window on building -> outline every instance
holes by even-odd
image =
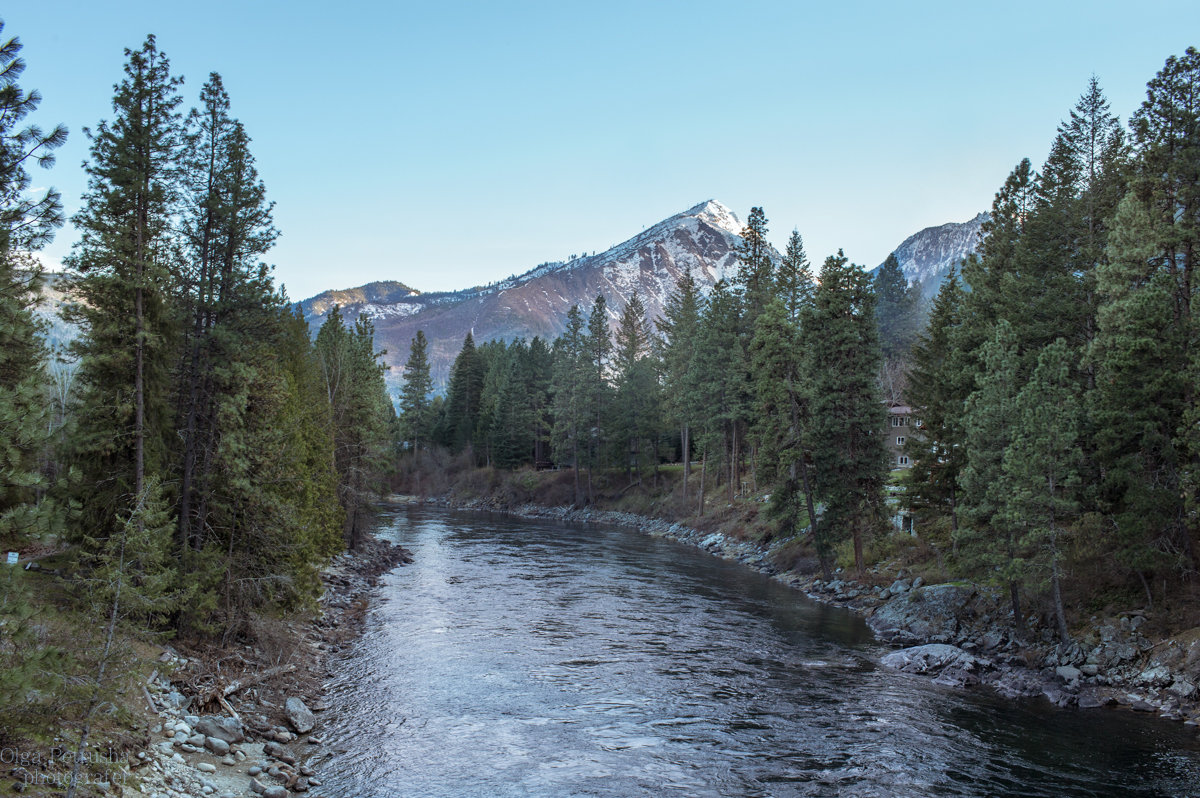
[[[905,442],[905,437],[903,436],[897,436],[896,441],[896,445],[899,446],[903,446]]]
[[[909,466],[909,457],[901,454],[898,458],[898,464],[901,466]]]
[[[891,419],[891,427],[899,427],[901,419],[897,416],[893,416]]]
[[[923,419],[918,418],[915,422],[915,426],[918,428],[923,428],[924,424]]]

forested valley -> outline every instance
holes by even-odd
[[[149,642],[208,647],[262,644],[275,621],[315,609],[323,570],[338,554],[364,545],[376,500],[386,492],[623,508],[779,545],[779,568],[886,580],[897,569],[983,585],[1004,595],[1016,636],[1048,632],[1065,644],[1095,615],[1139,607],[1165,636],[1195,622],[1200,532],[1200,306],[1193,308],[1200,254],[1200,51],[1169,58],[1126,125],[1114,115],[1095,78],[1069,110],[1040,169],[1022,159],[997,192],[980,247],[926,304],[893,257],[872,274],[839,251],[814,268],[797,231],[780,257],[770,247],[764,209],[753,208],[741,236],[738,273],[705,292],[685,273],[660,318],[649,318],[638,296],[597,296],[589,307],[575,307],[557,340],[464,341],[447,386],[433,385],[424,336],[413,339],[400,396],[389,397],[370,319],[332,312],[314,336],[263,260],[280,234],[244,128],[217,72],[208,76],[187,111],[183,84],[153,36],[127,54],[108,118],[87,131],[89,188],[72,222],[80,234],[62,275],[44,275],[34,255],[66,221],[58,192],[33,189],[33,168],[50,166],[68,131],[31,123],[41,96],[20,86],[20,42],[9,38],[0,47],[0,543],[21,560],[0,574],[0,735],[38,740],[53,715],[80,751],[97,724],[109,724]],[[48,344],[38,307],[47,281],[69,298],[63,315],[82,332],[68,345]]]
[[[1153,77],[1144,103],[1123,126],[1093,78],[1061,124],[1040,171],[1023,158],[997,192],[979,251],[948,277],[928,307],[892,257],[872,275],[838,251],[815,274],[796,231],[781,258],[772,257],[763,209],[753,209],[742,235],[737,275],[705,294],[688,273],[679,281],[661,318],[648,319],[638,297],[597,297],[590,308],[572,307],[566,331],[557,340],[464,341],[444,396],[433,397],[423,335],[413,339],[400,406],[408,490],[438,494],[455,482],[430,473],[456,474],[461,495],[501,494],[504,500],[617,507],[728,529],[765,541],[792,540],[784,567],[819,569],[827,581],[838,567],[861,576],[882,563],[928,569],[936,580],[973,580],[1004,592],[1017,635],[1038,617],[1063,642],[1094,613],[1121,608],[1159,609],[1168,626],[1195,621],[1200,445],[1197,261],[1200,236],[1200,54],[1191,48]]]

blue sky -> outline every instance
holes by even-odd
[[[874,267],[911,232],[985,211],[1006,175],[1023,156],[1042,162],[1054,134],[1094,72],[1122,121],[1134,111],[1166,57],[1200,44],[1200,2],[1147,2],[874,3],[738,2],[341,2],[71,2],[24,3],[2,11],[6,35],[21,38],[28,67],[21,84],[45,96],[36,122],[68,124],[72,134],[53,171],[35,174],[36,184],[58,186],[71,213],[78,208],[88,144],[81,129],[111,115],[112,86],[121,76],[124,52],[153,32],[176,72],[185,76],[185,104],[193,105],[209,71],[221,72],[237,117],[245,123],[283,235],[268,258],[293,299],[382,279],[397,279],[424,291],[460,288],[520,273],[544,261],[607,248],[668,216],[713,197],[745,217],[752,204],[764,206],[777,247],[797,228],[816,263],[841,246],[853,261]],[[53,262],[69,252],[75,233],[67,227],[45,254]]]

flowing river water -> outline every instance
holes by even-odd
[[[331,756],[318,764],[327,794],[359,798],[587,796],[1200,796],[1200,746],[1193,728],[1117,710],[1072,711],[933,685],[923,677],[894,673],[876,664],[884,649],[856,615],[821,605],[752,570],[676,543],[617,528],[398,507],[383,515],[380,534],[413,550],[416,562],[387,575],[360,640],[336,665],[323,725]]]

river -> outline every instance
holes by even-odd
[[[1014,702],[983,692],[955,690],[877,666],[883,648],[861,620],[847,611],[818,604],[756,572],[676,543],[622,529],[413,508],[394,508],[381,519],[380,534],[413,550],[416,562],[387,575],[354,649],[337,660],[323,725],[331,755],[317,764],[327,794],[371,798],[547,796],[1160,796],[1200,795],[1200,748],[1194,728],[1116,710],[1059,711],[1040,701]]]

